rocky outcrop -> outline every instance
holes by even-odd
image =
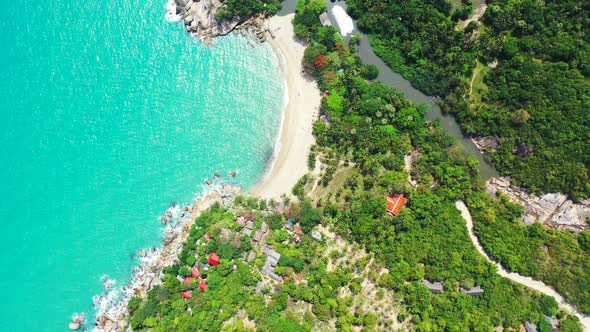
[[[223,2],[219,0],[174,0],[176,14],[184,24],[187,31],[200,40],[209,45],[215,37],[226,35],[237,29],[254,27],[257,35],[263,34],[263,16],[256,17],[245,20],[238,17],[216,21],[215,16],[219,9],[224,6]]]
[[[564,195],[560,193],[550,193],[539,196],[531,194],[520,188],[514,188],[510,186],[510,178],[506,177],[497,177],[489,180],[487,184],[488,192],[493,195],[498,191],[508,196],[514,202],[518,203],[524,207],[523,222],[527,225],[537,222],[556,229],[576,231],[581,231],[590,227],[587,223],[588,218],[590,218],[590,199],[583,201],[578,204],[571,201]]]
[[[490,150],[495,151],[499,146],[499,141],[497,138],[493,137],[483,137],[479,136],[477,137],[471,137],[471,141],[475,144],[478,149],[483,151]]]
[[[215,15],[223,3],[218,0],[175,0],[176,4],[176,13],[180,16],[184,23],[187,31],[206,43],[210,43],[213,38],[222,35],[226,35],[232,31],[240,22],[239,18],[225,19],[219,22],[215,19]]]
[[[127,330],[127,303],[134,295],[145,299],[149,290],[160,283],[160,275],[164,268],[175,263],[189,234],[192,225],[201,212],[207,209],[216,202],[226,205],[230,205],[234,198],[241,193],[241,188],[226,184],[217,186],[214,190],[202,197],[195,199],[192,205],[188,205],[181,209],[176,206],[169,209],[170,220],[166,228],[166,234],[164,238],[164,246],[160,248],[153,248],[149,250],[139,250],[139,266],[134,269],[130,284],[118,289],[113,287],[110,281],[105,282],[105,293],[93,299],[97,312],[94,331],[99,332],[106,331],[110,332]],[[122,291],[122,297],[117,293]]]

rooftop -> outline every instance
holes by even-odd
[[[389,196],[387,198],[387,212],[392,215],[397,216],[405,205],[407,201],[403,194],[395,194],[393,197]]]
[[[481,295],[484,293],[484,289],[479,286],[478,286],[468,289],[461,287],[460,290],[462,293],[473,296]]]
[[[444,287],[442,283],[440,282],[431,282],[427,280],[422,280],[422,284],[428,288],[432,293],[438,294],[442,294],[444,291]]]
[[[327,12],[325,12],[319,15],[319,17],[320,21],[323,27],[324,26],[332,26],[332,23],[330,19],[327,14]]]

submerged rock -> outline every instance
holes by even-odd
[[[80,314],[76,314],[72,319],[69,324],[69,326],[68,326],[70,330],[78,330],[81,328],[84,321],[84,316]]]

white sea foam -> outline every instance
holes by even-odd
[[[162,268],[162,264],[167,265],[171,264],[172,261],[162,262],[163,247],[152,247],[151,249],[141,250],[139,252],[138,264],[134,269],[130,282],[126,285],[122,287],[114,287],[118,283],[106,275],[101,276],[101,281],[104,286],[104,290],[102,294],[93,297],[93,302],[95,310],[95,317],[97,321],[102,318],[121,322],[127,314],[127,305],[132,297],[136,296],[140,293],[149,291],[152,287],[161,283],[159,274]],[[181,233],[184,226],[191,221],[195,217],[192,213],[193,206],[199,202],[203,202],[212,192],[217,192],[223,197],[227,197],[230,193],[225,190],[225,184],[217,181],[210,186],[203,185],[201,193],[197,193],[192,205],[187,205],[183,209],[177,203],[166,210],[166,214],[169,218],[166,227],[164,227],[164,238],[170,234],[176,234],[175,239]],[[176,244],[173,250],[174,254],[169,257],[176,257],[182,248],[182,243]],[[91,329],[96,332],[100,332],[105,331],[105,327],[100,324]]]
[[[352,33],[354,29],[354,24],[352,18],[347,14],[345,10],[340,4],[335,4],[331,11],[331,12],[334,17],[336,21],[336,24],[342,36],[346,36]]]
[[[282,146],[281,141],[283,129],[284,124],[286,115],[287,107],[290,101],[289,96],[289,87],[287,81],[287,73],[283,73],[283,85],[284,93],[283,93],[281,118],[274,146],[272,155],[264,174],[262,178],[262,181],[266,180],[271,174],[274,168],[279,156]],[[281,52],[273,52],[274,55],[279,62],[284,63],[286,60]],[[281,56],[281,59],[277,58]]]
[[[165,10],[165,18],[167,22],[176,22],[180,21],[181,17],[182,16],[177,15],[176,12],[176,4],[174,0],[170,0],[166,3]]]

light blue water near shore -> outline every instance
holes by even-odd
[[[121,284],[129,279],[134,262],[130,256],[140,248],[160,244],[161,228],[158,218],[172,202],[187,202],[201,189],[204,178],[217,171],[223,174],[235,169],[240,172],[235,180],[248,187],[260,178],[271,155],[281,116],[283,86],[277,62],[268,47],[251,48],[244,39],[234,36],[220,38],[212,49],[196,43],[177,25],[164,21],[164,1],[137,2],[128,0],[80,1],[0,0],[0,192],[0,331],[64,331],[72,312],[83,311],[90,317],[93,313],[91,297],[102,291],[101,276],[106,273]]]

